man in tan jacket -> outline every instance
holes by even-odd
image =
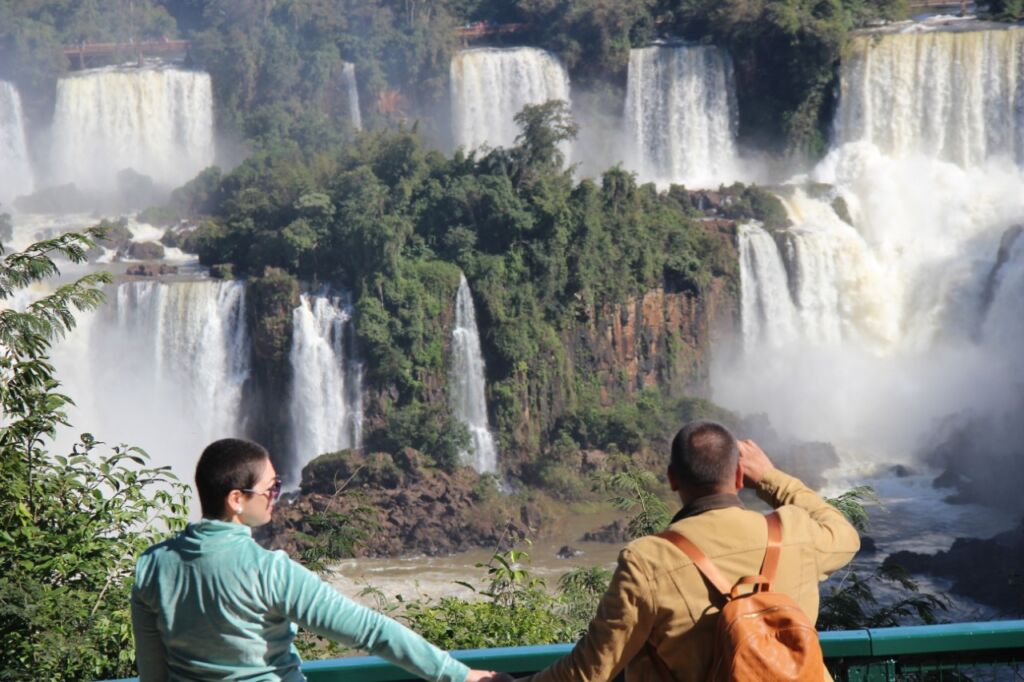
[[[687,424],[674,438],[668,476],[670,487],[679,494],[683,507],[668,527],[694,542],[732,583],[742,577],[759,574],[767,543],[767,527],[763,514],[745,509],[736,492],[745,485],[755,488],[759,497],[778,510],[782,521],[782,551],[773,590],[789,594],[814,623],[819,609],[819,582],[850,561],[859,548],[859,536],[845,518],[801,481],[774,468],[765,453],[751,441],[737,441],[726,428],[714,422],[700,421]],[[678,682],[701,681],[707,677],[714,645],[715,622],[722,601],[683,552],[665,539],[649,536],[632,541],[621,552],[613,578],[586,633],[569,654],[530,678],[530,682],[604,681],[613,679],[624,667],[631,681],[659,679],[644,645],[650,643]]]

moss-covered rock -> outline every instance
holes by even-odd
[[[398,461],[390,453],[378,452],[365,453],[359,450],[348,449],[321,455],[302,468],[300,491],[306,495],[317,493],[331,495],[340,487],[345,486],[354,487],[397,488],[411,481],[423,477],[419,467],[407,468],[413,459],[407,454]]]
[[[213,264],[210,268],[210,274],[211,278],[225,280],[234,279],[234,266],[230,263]]]
[[[165,250],[163,245],[157,242],[147,241],[149,242],[132,242],[127,249],[127,256],[132,259],[139,260],[159,260],[163,258],[165,254]]]
[[[852,226],[853,222],[848,206],[844,198],[840,196],[841,197],[836,197],[832,200],[831,205],[837,216],[846,223]]]
[[[315,493],[328,494],[333,494],[339,484],[351,479],[353,475],[365,461],[361,452],[355,450],[347,449],[331,453],[326,453],[317,457],[307,464],[302,470],[300,488],[301,493],[306,495]]]
[[[170,226],[177,222],[180,218],[179,214],[173,207],[164,205],[152,206],[138,213],[137,218],[138,222],[146,223],[160,227]]]
[[[722,212],[726,217],[736,220],[756,220],[761,222],[768,231],[775,231],[787,228],[791,225],[786,209],[781,200],[774,193],[760,186],[737,183],[723,190],[733,199],[723,207]]]
[[[533,535],[549,524],[550,516],[538,504],[495,493],[493,482],[465,466],[448,473],[435,468],[421,468],[411,475],[388,453],[363,454],[352,449],[320,456],[305,467],[299,496],[284,500],[275,508],[272,521],[257,532],[257,540],[274,549],[285,549],[299,557],[312,548],[323,553],[323,537],[345,533],[360,539],[343,547],[347,553],[361,556],[442,555],[477,547],[492,548]],[[350,528],[354,522],[362,527]]]
[[[286,358],[291,344],[292,331],[292,312],[299,304],[300,289],[298,281],[295,277],[280,269],[267,267],[262,277],[250,279],[247,284],[246,299],[247,303],[246,308],[252,334],[254,359],[274,363],[280,362]]]
[[[95,227],[103,230],[103,237],[97,240],[97,244],[101,245],[107,248],[118,250],[127,245],[133,237],[132,233],[127,226],[127,222],[123,219],[117,220],[111,220],[105,219],[100,221]]]

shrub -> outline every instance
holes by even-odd
[[[97,273],[59,287],[30,304],[25,310],[0,309],[0,407],[5,419],[0,424],[0,678],[7,680],[74,680],[124,676],[132,673],[134,654],[128,607],[131,572],[137,555],[167,532],[185,525],[188,493],[167,468],[149,468],[146,454],[137,448],[118,446],[108,453],[88,432],[83,434],[67,455],[49,451],[59,428],[70,428],[64,409],[72,401],[61,392],[47,353],[52,343],[75,326],[73,311],[94,308],[102,301],[101,285],[109,281],[107,273]],[[94,229],[34,244],[24,252],[7,255],[0,264],[0,303],[57,272],[54,255],[81,263],[101,231]]]

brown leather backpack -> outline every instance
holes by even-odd
[[[766,516],[768,527],[768,544],[759,575],[743,577],[732,586],[705,554],[685,537],[673,531],[666,531],[657,535],[674,544],[689,557],[706,579],[725,599],[716,628],[715,650],[707,680],[716,681],[739,680],[817,682],[828,679],[818,635],[810,619],[788,595],[770,590],[775,577],[781,548],[781,519],[776,511]],[[646,648],[664,682],[672,682],[671,672],[649,643]]]

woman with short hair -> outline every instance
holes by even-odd
[[[496,673],[471,670],[396,621],[345,598],[312,572],[290,559],[284,551],[268,551],[253,541],[251,529],[268,523],[282,484],[265,449],[254,442],[225,438],[206,447],[196,467],[196,481],[203,517],[176,536],[148,549],[139,559],[130,603],[140,682],[167,680],[304,680],[294,640],[297,624],[316,634],[372,652],[418,676],[434,682],[483,682]]]

